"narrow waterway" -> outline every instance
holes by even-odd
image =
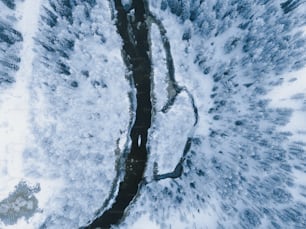
[[[125,175],[123,180],[120,184],[118,193],[114,203],[111,208],[107,210],[99,217],[90,224],[87,228],[110,228],[111,225],[118,224],[123,217],[124,211],[137,193],[139,185],[142,180],[147,160],[147,150],[146,146],[148,134],[148,130],[151,125],[151,114],[152,106],[150,96],[151,82],[150,78],[151,74],[150,46],[148,40],[148,27],[146,23],[146,7],[144,1],[138,0],[132,3],[131,9],[125,10],[120,0],[113,0],[113,5],[116,11],[116,24],[117,30],[123,41],[123,45],[122,50],[126,66],[132,73],[133,82],[137,92],[136,97],[137,101],[137,105],[135,121],[130,133],[132,142],[131,149],[126,162]]]

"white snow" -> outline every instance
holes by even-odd
[[[128,125],[130,117],[128,92],[130,88],[129,83],[125,77],[125,70],[120,51],[121,42],[112,22],[108,2],[100,1],[91,11],[91,16],[95,22],[83,22],[82,32],[90,33],[85,36],[75,40],[74,52],[70,58],[69,63],[73,78],[78,82],[78,87],[74,89],[62,79],[62,75],[54,73],[52,67],[48,68],[41,63],[44,53],[38,49],[38,44],[33,42],[34,35],[38,39],[44,39],[43,23],[41,21],[37,29],[38,16],[44,12],[40,7],[40,2],[28,0],[18,4],[17,11],[20,21],[17,28],[22,34],[24,39],[19,73],[17,73],[15,86],[1,94],[0,113],[5,115],[0,116],[0,137],[5,140],[0,141],[0,158],[0,183],[6,186],[0,185],[0,200],[5,199],[21,179],[32,185],[39,184],[41,189],[35,196],[38,200],[39,211],[27,221],[20,219],[17,224],[4,228],[24,229],[37,228],[46,222],[48,228],[76,228],[93,219],[94,213],[100,208],[107,197],[116,173],[115,168],[115,161],[128,143]],[[58,27],[58,39],[70,37],[74,34],[70,34],[62,27]],[[102,33],[106,38],[106,44],[102,43],[100,37],[96,36],[95,31]],[[82,76],[82,71],[89,71],[89,77]],[[56,91],[50,92],[50,86],[56,86]],[[0,222],[0,228],[5,226]],[[45,6],[48,2],[41,2]]]
[[[22,49],[20,54],[21,58],[20,67],[19,71],[15,74],[16,82],[13,87],[7,89],[0,97],[0,139],[0,165],[1,169],[0,178],[0,183],[5,185],[0,185],[0,199],[6,198],[9,193],[10,192],[14,191],[14,186],[16,185],[22,180],[28,181],[23,169],[23,153],[26,147],[33,144],[33,140],[31,137],[31,130],[29,125],[30,121],[29,113],[31,109],[29,105],[29,83],[32,72],[32,62],[34,57],[33,48],[33,38],[37,29],[37,24],[40,7],[40,0],[28,0],[18,4],[16,11],[16,18],[19,20],[15,28],[22,33],[23,39]],[[21,223],[7,228],[32,228],[32,226],[28,227],[24,221],[19,221]]]
[[[175,75],[179,85],[184,86],[192,93],[199,110],[200,121],[195,132],[195,137],[199,136],[202,141],[200,149],[195,148],[196,156],[189,160],[193,163],[190,168],[184,163],[184,172],[191,173],[200,168],[205,174],[203,178],[191,175],[187,175],[177,179],[168,179],[150,183],[140,192],[140,196],[129,210],[129,215],[119,228],[128,228],[146,219],[148,226],[153,222],[157,222],[160,228],[218,228],[218,224],[227,228],[238,228],[247,227],[240,218],[245,208],[249,208],[257,214],[263,214],[257,209],[261,206],[256,198],[249,198],[246,188],[250,184],[259,189],[259,195],[264,195],[264,189],[260,190],[259,185],[269,178],[278,175],[294,179],[294,184],[302,186],[304,177],[303,172],[286,173],[279,169],[277,164],[269,171],[265,171],[258,163],[264,163],[264,158],[272,157],[270,151],[257,141],[262,138],[263,143],[266,137],[270,148],[282,149],[288,142],[275,142],[266,135],[266,131],[270,128],[274,131],[272,136],[276,136],[279,131],[294,131],[291,139],[305,141],[305,136],[301,131],[306,129],[305,108],[305,71],[294,72],[290,74],[278,75],[273,72],[265,73],[263,79],[256,78],[259,73],[251,68],[257,65],[251,61],[247,67],[241,64],[242,58],[250,58],[242,49],[247,31],[237,28],[244,20],[238,17],[233,19],[230,28],[214,37],[218,26],[222,24],[222,20],[214,22],[215,29],[207,39],[202,37],[198,34],[192,34],[190,41],[182,41],[184,30],[189,26],[188,21],[184,23],[170,11],[169,6],[164,12],[160,8],[161,1],[150,1],[151,9],[163,23],[167,31],[176,70]],[[188,103],[182,102],[180,95],[168,114],[157,114],[150,132],[150,155],[146,173],[149,178],[152,173],[154,161],[158,163],[159,174],[164,172],[176,163],[178,156],[177,150],[182,152],[183,134],[188,130],[186,116],[180,114],[190,114],[191,109],[186,109]],[[154,84],[158,107],[162,105],[166,92],[163,81],[166,75],[164,56],[156,28],[153,24],[152,31],[152,40],[154,71]],[[269,106],[273,117],[274,108],[293,108],[293,114],[288,125],[272,129],[270,121],[257,106],[260,100],[273,99]],[[279,6],[279,2],[268,5],[259,5],[255,7],[253,20],[256,26],[265,26],[264,17],[268,11],[266,7]],[[219,111],[222,120],[211,120],[212,114],[208,114],[209,108],[218,107],[212,102],[219,102],[225,100],[228,106],[220,106]],[[229,70],[234,79],[217,83],[212,83],[212,77],[215,72],[222,75],[225,70]],[[240,41],[235,49],[227,55],[224,51],[224,46],[229,37],[238,37]],[[202,72],[195,61],[197,55],[205,56],[204,65],[212,68],[207,75]],[[266,53],[262,41],[254,53],[260,65],[262,56]],[[265,216],[261,218],[260,228],[271,227],[271,218]],[[268,81],[284,77],[285,81],[281,86],[269,86]],[[274,87],[275,91],[270,92],[264,96],[259,95],[255,89],[262,88],[268,90]],[[235,121],[243,118],[247,125],[242,128],[235,126]],[[219,87],[218,93],[215,98],[211,99],[213,84]],[[221,132],[213,138],[209,136],[209,128]],[[198,186],[194,192],[190,189],[189,182],[195,182]],[[183,203],[176,203],[180,195],[179,189],[183,194]],[[205,204],[196,198],[195,194],[205,198]],[[223,204],[234,208],[230,210],[222,210]],[[296,77],[300,75],[299,79],[293,82],[286,82],[291,78]],[[271,17],[269,23],[273,24],[277,18]],[[303,95],[295,99],[290,98],[299,93]],[[216,1],[209,1],[208,6],[212,7]],[[229,12],[225,1],[224,13]],[[201,27],[205,27],[205,22],[198,21]],[[203,12],[203,21],[209,12]],[[289,201],[283,208],[294,204]],[[242,85],[254,83],[250,88]],[[196,207],[200,210],[199,214],[195,213]],[[253,120],[255,114],[260,118]],[[231,185],[238,186],[232,190]],[[175,9],[175,1],[171,6]],[[276,204],[275,209],[282,206]],[[236,89],[234,83],[239,83]],[[301,194],[297,195],[301,201]],[[168,156],[166,152],[172,152]],[[253,159],[258,155],[259,159]],[[296,185],[292,189],[297,190]],[[143,220],[141,214],[145,215]],[[256,122],[252,127],[252,122]]]
[[[151,130],[150,131],[150,138],[149,142],[150,148],[150,157],[147,170],[148,176],[152,175],[153,166],[153,162],[158,162],[158,173],[161,174],[172,172],[180,160],[183,154],[185,144],[189,136],[188,136],[193,127],[194,117],[193,110],[188,97],[183,91],[182,93],[178,95],[175,103],[169,111],[165,114],[161,112],[158,113],[155,120]]]
[[[166,104],[168,95],[167,94],[168,76],[166,61],[166,57],[165,52],[162,45],[160,33],[157,26],[154,24],[152,24],[150,32],[151,38],[151,46],[153,70],[153,78],[152,83],[153,91],[152,96],[153,94],[155,99],[152,104],[155,111],[160,111],[163,107]]]
[[[53,35],[58,40],[69,38],[75,42],[72,50],[65,50],[69,55],[69,60],[65,60],[70,69],[71,75],[67,75],[56,73],[54,64],[47,67],[41,61],[46,56],[51,54],[37,44],[34,63],[34,70],[31,82],[31,117],[33,133],[37,144],[28,149],[27,156],[24,161],[27,173],[33,180],[50,180],[49,185],[42,184],[41,192],[47,196],[41,202],[45,205],[39,205],[43,210],[41,216],[40,223],[46,223],[48,228],[57,228],[61,227],[76,228],[85,225],[88,221],[93,219],[96,211],[101,208],[104,202],[108,197],[116,175],[116,161],[122,152],[128,141],[127,131],[130,117],[128,93],[130,89],[129,83],[125,76],[125,70],[120,51],[121,42],[112,21],[108,1],[97,1],[96,5],[90,9],[90,19],[83,18],[81,30],[79,26],[79,22],[75,20],[70,32],[60,25],[53,28],[57,33]],[[37,38],[49,42],[47,37],[50,27],[41,22]],[[73,12],[78,19],[82,19],[83,7],[80,3]],[[77,87],[70,86],[73,81],[77,81]],[[77,39],[73,32],[82,34]],[[97,34],[102,34],[105,39],[101,39]],[[49,188],[56,191],[50,193]]]
[[[165,54],[157,26],[153,24],[151,29],[153,69],[154,114],[148,140],[149,156],[145,176],[151,179],[154,169],[154,163],[158,163],[158,174],[172,172],[182,155],[187,138],[195,136],[201,143],[192,145],[193,153],[189,152],[183,164],[185,172],[181,178],[151,181],[141,188],[135,201],[128,208],[127,217],[117,228],[149,229],[218,228],[220,223],[231,228],[247,227],[238,219],[247,207],[261,216],[261,224],[258,228],[272,227],[269,217],[258,210],[271,206],[273,211],[285,210],[295,203],[305,203],[305,172],[297,167],[302,163],[287,152],[281,162],[272,161],[273,157],[292,141],[305,142],[306,131],[306,68],[281,75],[264,72],[266,79],[257,79],[250,65],[240,67],[241,58],[248,57],[242,50],[243,40],[239,43],[237,48],[226,55],[223,45],[232,37],[244,38],[247,32],[237,28],[244,19],[234,18],[230,28],[223,33],[204,39],[198,34],[191,34],[190,40],[181,40],[187,28],[194,32],[193,24],[188,20],[184,23],[168,10],[160,10],[160,1],[150,1],[152,9],[162,21],[167,31],[175,67],[175,76],[179,86],[186,87],[194,97],[200,118],[197,127],[193,133],[194,115],[190,99],[183,90],[167,113],[160,111],[167,101],[167,72]],[[70,25],[64,18],[58,18],[59,26],[52,29],[42,22],[38,25],[41,4],[48,8],[48,1],[25,0],[17,3],[16,15],[10,10],[1,11],[0,19],[16,25],[16,29],[23,34],[20,68],[15,77],[17,82],[0,93],[0,201],[8,196],[20,181],[24,180],[32,185],[40,184],[41,191],[35,194],[40,210],[28,221],[20,219],[16,225],[8,226],[0,223],[0,228],[15,229],[27,229],[38,228],[45,222],[48,228],[78,228],[93,218],[95,211],[99,209],[108,195],[116,173],[115,163],[125,147],[129,145],[128,127],[133,110],[127,95],[133,90],[125,77],[126,71],[120,52],[121,42],[111,18],[108,1],[100,0],[90,11],[90,20],[85,17],[85,6],[81,3],[73,10],[74,24]],[[47,35],[54,35],[57,40],[66,38],[75,40],[74,46],[65,63],[70,67],[71,75],[62,75],[54,70],[55,62],[61,58],[33,43],[33,36],[48,42]],[[272,125],[274,108],[292,108],[292,114],[287,125],[282,126]],[[293,201],[279,205],[273,202],[273,190],[277,185],[292,195]],[[214,73],[223,73],[227,67],[236,78],[219,84],[212,81]],[[265,26],[262,16],[266,11],[266,5],[260,5],[252,12],[256,25]],[[218,108],[222,120],[214,120],[208,111],[223,99],[228,103]],[[273,67],[259,61],[265,50],[259,45],[252,56],[264,66]],[[211,68],[210,72],[205,74],[200,63],[195,61],[199,55],[206,58],[203,63]],[[292,132],[288,141],[278,142],[280,131]],[[276,86],[265,83],[282,77],[285,82]],[[255,93],[261,86],[269,92],[264,97]],[[258,102],[266,98],[270,103],[260,110]],[[211,98],[215,84],[219,87],[215,100]],[[48,67],[41,63],[47,55],[51,60]],[[282,13],[278,1],[268,6],[277,6],[276,13]],[[211,132],[210,128],[220,132],[214,137],[209,136]],[[241,117],[246,125],[234,125]],[[70,86],[73,79],[79,84],[75,89]],[[260,202],[263,195],[270,195],[266,202]],[[122,4],[129,5],[131,1],[122,0]],[[280,165],[289,167],[288,171],[281,169]],[[276,186],[271,187],[269,182],[277,182]],[[245,88],[244,83],[255,84]],[[248,190],[250,184],[257,190]],[[234,87],[234,82],[239,83],[238,88]],[[279,20],[277,16],[268,20]],[[100,38],[99,34],[103,34],[105,39]],[[224,64],[224,69],[218,69]],[[270,164],[266,165],[265,158]],[[302,28],[297,28],[294,33]]]
[[[24,178],[22,158],[23,151],[27,145],[31,144],[31,135],[29,125],[29,80],[32,74],[33,46],[33,39],[37,26],[37,22],[39,13],[40,1],[32,0],[28,0],[23,3],[18,5],[17,12],[17,17],[19,20],[16,29],[22,33],[24,41],[22,50],[20,54],[22,58],[21,59],[20,68],[16,75],[16,82],[14,87],[10,88],[1,95],[0,101],[0,139],[0,159],[2,171],[0,175],[0,183],[5,183],[6,187],[0,186],[0,199],[7,195],[7,191],[12,191],[14,186],[22,179]]]
[[[216,228],[217,226],[217,219],[216,214],[215,216],[212,208],[210,211],[188,212],[185,213],[185,217],[188,219],[192,219],[192,221],[186,228],[186,224],[184,222],[180,221],[180,217],[181,217],[178,213],[174,211],[174,213],[170,215],[170,217],[166,220],[162,226],[153,221],[153,220],[148,214],[144,214],[137,218],[136,218],[134,222],[128,223],[129,227],[124,225],[119,228],[124,228],[128,229],[130,228],[137,229],[141,229],[145,228],[150,229],[185,229],[190,228],[209,229]]]
[[[141,229],[145,228],[150,229],[160,229],[160,227],[156,223],[151,220],[148,214],[143,214],[145,215],[142,215],[134,222],[130,224],[132,225],[128,226],[134,229]]]
[[[301,70],[288,73],[282,76],[286,81],[282,84],[276,87],[267,94],[265,98],[271,99],[270,107],[282,107],[291,108],[293,112],[288,124],[287,123],[284,127],[280,127],[279,130],[284,131],[289,131],[295,134],[289,138],[298,141],[304,141],[306,136],[306,74],[306,68],[299,69]],[[294,81],[291,80],[294,79]]]
[[[211,106],[210,96],[212,89],[212,79],[206,75],[203,74],[198,66],[194,62],[195,57],[198,51],[197,48],[197,40],[196,36],[191,42],[182,41],[184,31],[184,27],[188,26],[188,24],[181,26],[172,14],[167,16],[160,16],[164,18],[163,23],[167,30],[167,35],[169,39],[171,46],[171,51],[175,67],[175,76],[177,81],[179,85],[185,87],[191,92],[194,97],[196,105],[198,109],[200,120],[196,130],[196,134],[202,134],[207,135],[209,128],[207,124],[210,122],[210,118],[207,114],[208,110]]]

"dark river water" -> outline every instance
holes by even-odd
[[[151,125],[151,113],[152,107],[150,95],[151,85],[151,61],[149,56],[150,48],[148,41],[148,27],[145,22],[147,13],[145,3],[140,0],[134,1],[132,7],[134,10],[134,18],[132,19],[123,7],[120,0],[113,1],[117,14],[116,27],[123,41],[122,51],[127,68],[131,70],[135,88],[137,92],[136,96],[137,100],[137,105],[135,121],[132,127],[130,134],[132,142],[131,149],[126,160],[125,175],[123,180],[119,186],[119,191],[111,208],[106,211],[86,228],[110,228],[111,225],[118,224],[123,217],[124,211],[137,193],[139,185],[142,180],[147,160],[147,150],[146,146],[148,135],[148,130]]]

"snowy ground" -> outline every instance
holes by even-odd
[[[163,24],[170,42],[177,84],[192,93],[198,110],[199,120],[195,129],[192,105],[186,92],[182,91],[167,113],[161,111],[167,101],[169,81],[167,76],[166,57],[158,27],[153,23],[151,27],[151,36],[153,71],[153,100],[154,112],[148,141],[149,157],[145,175],[149,183],[141,187],[136,198],[128,208],[125,219],[117,228],[178,228],[306,228],[306,139],[306,56],[305,3],[296,8],[294,1],[286,8],[280,4],[286,1],[236,1],[226,0],[192,1],[150,0],[150,9]],[[11,46],[0,45],[0,61],[13,51],[21,57],[18,70],[8,72],[14,76],[15,82],[9,85],[1,85],[0,106],[0,228],[17,229],[48,228],[77,228],[86,224],[109,196],[116,174],[115,165],[124,148],[129,145],[129,128],[133,111],[130,99],[131,87],[121,55],[121,42],[115,28],[108,1],[79,1],[77,5],[69,8],[63,2],[43,0],[16,1],[16,9],[10,9],[0,2],[0,20],[10,25],[22,34],[23,41]],[[7,208],[4,200],[13,195],[16,186],[24,181],[29,188],[28,196],[35,196],[39,205],[28,221],[22,216],[15,225],[6,225],[1,220]],[[156,163],[160,174],[173,171],[181,157],[188,137],[193,137],[192,146],[183,164],[184,172],[180,178],[151,181]],[[20,200],[10,204],[17,212],[24,203]],[[127,8],[131,1],[123,1]]]
[[[91,11],[92,16],[99,23],[93,24],[83,23],[82,31],[92,33],[85,37],[79,37],[74,43],[74,49],[69,61],[70,67],[74,78],[65,79],[63,74],[54,73],[52,67],[47,68],[43,63],[44,56],[49,56],[48,52],[40,48],[37,41],[49,35],[44,31],[45,26],[40,17],[44,12],[43,7],[48,7],[48,1],[35,1],[27,0],[17,6],[15,14],[18,21],[16,27],[22,34],[24,39],[22,49],[20,54],[21,60],[19,71],[15,74],[16,83],[1,95],[1,115],[0,119],[1,147],[0,160],[1,164],[0,183],[5,185],[0,185],[0,200],[5,199],[15,190],[15,186],[21,181],[25,181],[29,187],[39,185],[40,191],[34,194],[38,201],[38,208],[35,214],[27,220],[23,218],[19,219],[17,224],[11,225],[0,224],[0,228],[37,228],[43,224],[48,228],[76,228],[85,224],[94,217],[94,213],[99,209],[107,198],[116,173],[115,164],[127,142],[127,133],[130,120],[128,91],[130,90],[128,80],[124,78],[125,72],[119,48],[121,44],[111,24],[109,5],[103,1]],[[103,40],[93,32],[104,34],[108,40]],[[81,4],[74,13],[83,11]],[[60,26],[57,32],[65,32]],[[2,214],[5,205],[0,205]],[[105,12],[101,15],[100,11],[101,7]]]
[[[282,131],[290,131],[294,134],[291,137],[292,140],[297,141],[304,141],[306,134],[306,124],[304,115],[306,110],[306,102],[305,98],[306,90],[306,68],[297,71],[291,72],[283,76],[284,79],[286,79],[284,83],[274,88],[266,97],[272,99],[271,106],[276,107],[285,107],[293,109],[293,113],[289,123],[279,129]]]
[[[164,11],[160,10],[160,1],[153,1],[150,8],[161,20],[167,31],[175,64],[177,81],[188,88],[193,94],[199,110],[200,121],[194,136],[201,141],[199,145],[194,144],[191,155],[184,164],[184,174],[181,179],[153,182],[144,187],[140,192],[140,196],[130,209],[126,219],[118,228],[142,228],[144,224],[154,228],[289,228],[302,227],[306,225],[305,172],[305,111],[305,67],[299,70],[290,69],[291,61],[288,57],[287,64],[288,68],[277,74],[272,70],[283,66],[275,64],[260,63],[263,56],[267,55],[262,47],[255,48],[254,62],[259,62],[257,66],[266,65],[265,78],[255,78],[257,70],[252,68],[255,64],[249,63],[249,68],[238,62],[245,61],[246,53],[240,51],[243,47],[239,40],[247,34],[237,26],[242,22],[234,19],[227,29],[218,36],[209,36],[203,39],[193,24],[187,20],[182,24],[182,20],[170,13],[169,7]],[[186,133],[186,116],[191,113],[185,110],[185,104],[178,100],[175,105],[186,115],[179,116],[180,112],[175,111],[176,121],[166,121],[160,128],[154,128],[151,145],[151,164],[159,158],[166,166],[162,167],[164,172],[183,150],[182,132]],[[157,39],[153,36],[153,59],[161,63],[163,59]],[[175,122],[175,130],[169,131],[175,135],[175,140],[170,141],[168,137],[158,137],[166,135],[172,122]],[[258,21],[266,16],[266,6],[257,6]],[[238,42],[230,52],[226,48],[229,41],[233,41],[238,37]],[[154,76],[159,77],[163,74],[163,67],[156,65]],[[191,38],[187,41],[181,40],[187,30],[191,31]],[[220,82],[211,80],[224,73],[225,80]],[[159,86],[154,90],[159,90],[158,96],[165,95],[165,89]],[[294,34],[298,31],[303,31],[303,27],[297,27],[290,32]],[[168,1],[169,6],[175,8],[175,1]],[[270,101],[266,107],[260,104],[266,100]],[[148,164],[148,173],[152,173],[152,165]],[[172,155],[161,156],[170,150]],[[277,3],[271,3],[270,7],[278,7]],[[306,6],[304,5],[298,10],[299,14]],[[157,98],[157,104],[164,100]],[[226,10],[226,2],[224,7],[219,11]],[[299,58],[303,59],[302,53]],[[207,25],[203,22],[203,27]]]
[[[29,82],[32,75],[32,66],[33,54],[33,37],[36,31],[36,24],[38,19],[40,3],[36,1],[27,1],[24,3],[18,5],[15,16],[18,21],[16,27],[16,29],[22,33],[24,41],[20,55],[22,56],[18,72],[16,74],[16,83],[5,91],[5,94],[1,95],[1,106],[0,111],[1,115],[0,120],[1,125],[0,132],[1,139],[0,148],[2,151],[0,155],[1,169],[0,183],[6,185],[1,185],[0,190],[0,199],[4,199],[8,194],[14,190],[14,186],[24,179],[25,175],[23,169],[24,165],[23,160],[23,152],[26,147],[33,144],[32,134],[30,130],[29,121],[30,106],[29,105]]]

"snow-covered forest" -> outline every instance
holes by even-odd
[[[93,228],[110,217],[117,218],[105,228],[219,229],[249,228],[306,228],[306,1],[301,0],[66,0],[0,0],[0,228],[17,229]],[[122,214],[112,213],[120,209]]]

